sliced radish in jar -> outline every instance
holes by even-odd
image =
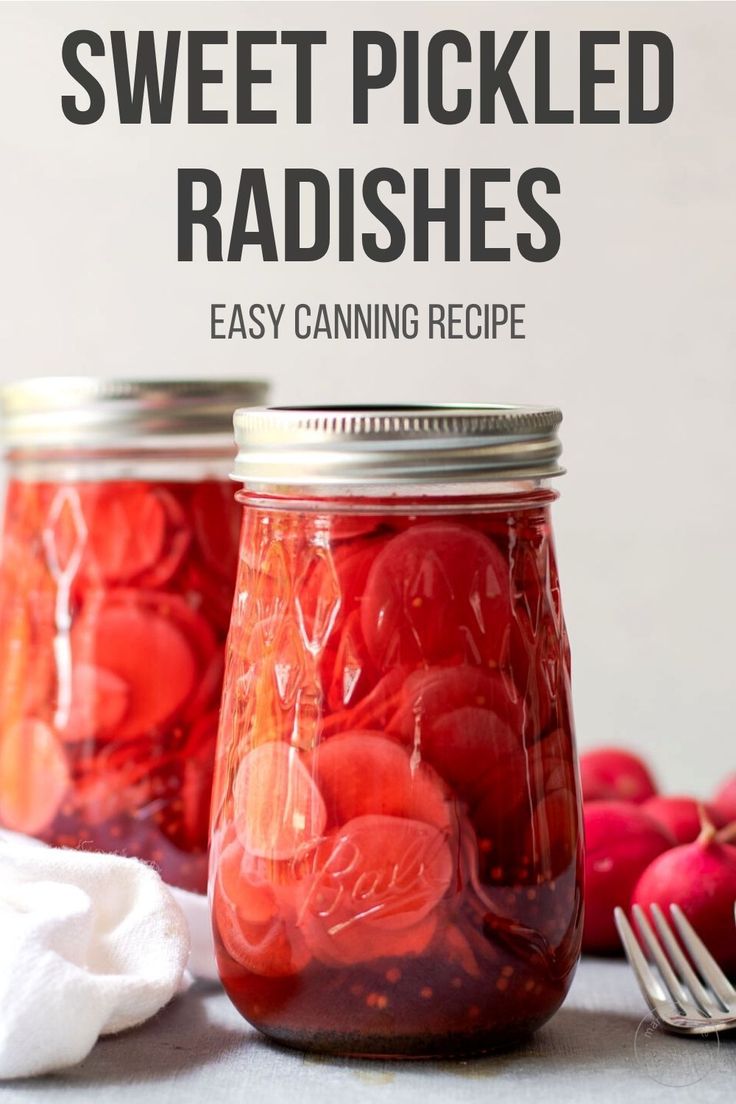
[[[329,551],[319,547],[312,550],[312,558],[297,591],[296,602],[306,635],[319,656],[323,682],[326,689],[331,688],[335,679],[334,668],[341,633],[351,615],[359,614],[367,577],[376,556],[387,543],[386,538],[352,541]],[[356,640],[360,634],[359,622],[350,632]],[[333,694],[334,708],[339,707]],[[351,701],[358,699],[352,694]]]
[[[429,763],[434,767],[462,800],[470,803],[487,798],[500,816],[508,814],[517,804],[525,789],[525,760],[518,723],[513,722],[519,708],[507,696],[501,677],[467,667],[455,667],[416,673],[407,680],[402,705],[389,723],[388,730],[398,734]],[[504,711],[500,715],[494,707]]]
[[[205,562],[215,572],[231,581],[236,577],[238,538],[241,519],[241,510],[235,499],[235,492],[232,486],[216,480],[208,480],[195,485],[190,502],[195,536]]]
[[[368,654],[360,626],[360,613],[355,609],[348,617],[336,641],[334,652],[329,646],[321,665],[325,678],[328,706],[333,710],[348,708],[360,702],[378,681],[379,676]]]
[[[166,527],[166,515],[159,498],[143,484],[122,485],[118,484],[100,491],[86,517],[88,528],[88,547],[92,562],[106,581],[127,581],[154,565],[162,554]]]
[[[192,534],[190,524],[183,506],[171,492],[162,487],[155,487],[150,492],[157,500],[163,509],[166,521],[164,544],[161,556],[148,568],[135,578],[138,586],[150,588],[156,588],[165,585],[175,574],[181,565],[191,543]]]
[[[320,545],[310,549],[311,557],[299,586],[297,602],[307,628],[311,629],[315,622],[321,624],[328,620],[337,604],[343,610],[362,598],[367,577],[375,558],[389,542],[387,538],[364,540],[352,540],[339,547],[327,549]]]
[[[401,704],[402,696],[402,688],[409,672],[406,668],[396,668],[389,671],[373,688],[370,693],[353,707],[326,716],[322,721],[321,734],[323,738],[330,737],[337,733],[358,730],[384,729]]]
[[[417,670],[407,676],[404,683],[402,704],[391,719],[390,730],[412,738],[417,725],[429,726],[434,719],[464,707],[472,707],[489,711],[505,720],[508,725],[520,730],[522,706],[514,687],[510,685],[500,671],[488,671],[474,666],[460,665]]]
[[[431,664],[446,661],[492,664],[500,661],[510,618],[509,572],[505,559],[493,542],[475,529],[448,522],[433,522],[417,525],[392,539],[375,559],[368,576],[362,608],[362,627],[368,649],[375,663],[383,670],[400,663]]]
[[[208,839],[210,800],[214,769],[214,754],[219,715],[217,710],[203,716],[193,724],[180,758],[180,771],[181,775],[179,799],[167,813],[162,825],[162,830],[172,841],[185,850],[206,850]]]
[[[213,897],[213,915],[214,927],[228,955],[241,967],[262,976],[273,977],[286,977],[300,972],[308,963],[310,956],[301,933],[281,915],[273,888],[267,882],[256,882],[249,877],[243,863],[243,852],[239,842],[235,840],[221,853]]]
[[[224,665],[224,658],[221,652],[217,651],[212,657],[207,665],[203,668],[199,677],[197,686],[186,709],[185,720],[189,722],[193,722],[219,703],[223,683]]]
[[[221,637],[227,634],[232,611],[235,574],[227,578],[223,575],[215,574],[207,565],[187,559],[180,572],[176,582],[180,592],[188,597],[192,605],[196,601],[197,607],[206,611],[208,620]]]
[[[33,835],[43,831],[54,819],[68,790],[70,779],[69,767],[63,748],[51,728],[40,720],[27,719],[18,723],[0,736],[0,822],[11,830]]]
[[[437,931],[438,922],[436,914],[431,914],[417,923],[402,930],[371,930],[368,935],[364,926],[357,924],[333,931],[316,921],[308,922],[305,928],[306,943],[313,957],[325,965],[336,967],[353,965],[378,959],[419,957],[427,950]]]
[[[558,789],[543,797],[536,806],[526,831],[524,853],[528,857],[531,867],[541,872],[545,878],[556,878],[569,866],[576,854],[579,836],[578,818],[576,796],[573,790]]]
[[[211,625],[183,596],[166,592],[160,594],[148,591],[133,592],[115,592],[121,596],[125,593],[131,594],[133,603],[146,609],[170,622],[179,630],[190,646],[195,656],[203,667],[208,663],[218,649],[217,639]]]
[[[235,820],[237,834],[245,849],[253,855],[277,860],[295,857],[317,841],[324,832],[327,816],[324,802],[297,750],[283,742],[271,741],[252,749],[241,762],[234,784]]]
[[[355,818],[368,814],[405,817],[446,829],[450,823],[450,810],[443,793],[442,784],[432,770],[422,763],[412,764],[407,751],[400,745],[376,732],[347,732],[325,741],[311,755],[311,769],[326,806],[329,826],[339,826]]]
[[[115,673],[102,667],[80,662],[74,665],[71,678],[72,694],[68,717],[56,725],[62,740],[70,743],[103,737],[120,725],[127,710],[130,697],[129,685]]]
[[[387,519],[381,515],[354,513],[347,512],[343,514],[334,513],[325,518],[326,525],[329,529],[330,540],[349,540],[372,533],[386,523]]]
[[[72,650],[77,662],[88,662],[110,671],[127,685],[130,695],[126,714],[116,730],[116,737],[122,738],[143,733],[169,720],[187,699],[193,688],[197,671],[194,655],[185,638],[173,622],[134,605],[103,600],[102,604],[93,603],[89,614],[80,619],[72,630]]]

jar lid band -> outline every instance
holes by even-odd
[[[564,473],[558,462],[562,447],[557,432],[563,414],[555,407],[508,405],[424,405],[420,406],[280,407],[261,407],[236,410],[233,420],[238,451],[232,477],[257,490],[320,485],[339,486],[474,482],[545,478]]]
[[[37,377],[8,383],[0,387],[0,435],[5,449],[75,449],[114,447],[127,442],[145,447],[145,438],[164,438],[174,435],[210,435],[229,436],[233,409],[244,404],[261,402],[266,398],[268,386],[264,381],[228,379],[103,379],[90,376],[62,376],[58,377]]]

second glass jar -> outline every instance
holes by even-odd
[[[8,473],[0,568],[0,825],[64,846],[116,851],[153,861],[168,882],[202,893],[206,887],[209,807],[226,635],[238,558],[239,511],[228,475],[232,457],[231,420],[234,403],[262,397],[266,387],[255,382],[102,380],[78,377],[25,381],[2,389],[3,427]]]

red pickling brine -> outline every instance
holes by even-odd
[[[210,892],[218,963],[224,986],[241,1013],[265,1034],[290,1046],[357,1055],[411,1056],[476,1054],[519,1041],[548,1019],[564,999],[579,955],[581,928],[581,825],[570,695],[570,663],[550,521],[551,492],[543,480],[515,480],[452,492],[423,487],[387,494],[383,488],[272,493],[250,488],[246,476],[239,570],[229,638],[213,801]]]
[[[232,450],[228,443],[229,405],[210,384],[101,381],[79,378],[8,385],[1,394],[9,459],[0,561],[0,825],[56,845],[114,851],[151,861],[168,882],[199,893],[206,890],[209,810],[226,638],[237,566],[240,514],[227,474]],[[156,442],[145,439],[155,418]]]
[[[239,513],[231,485],[213,480],[194,483],[119,481],[80,484],[12,482],[8,488],[0,572],[0,822],[6,827],[38,836],[51,844],[121,851],[153,861],[168,881],[199,892],[205,889],[209,803],[226,633],[236,567]],[[213,513],[227,519],[217,557],[197,535]]]

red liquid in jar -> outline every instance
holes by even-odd
[[[140,856],[156,864],[166,880],[194,891],[205,891],[209,805],[226,635],[236,571],[240,513],[230,484],[206,479],[197,483],[123,481],[57,484],[13,481],[8,488],[0,576],[0,824],[57,845],[89,847]]]
[[[214,794],[211,890],[219,969],[227,992],[244,1016],[267,1035],[294,1046],[351,1054],[420,1055],[482,1052],[520,1039],[549,1018],[568,990],[580,946],[580,823],[569,693],[569,654],[545,499],[483,512],[439,513],[340,513],[269,509],[246,501],[240,569],[229,643]]]

